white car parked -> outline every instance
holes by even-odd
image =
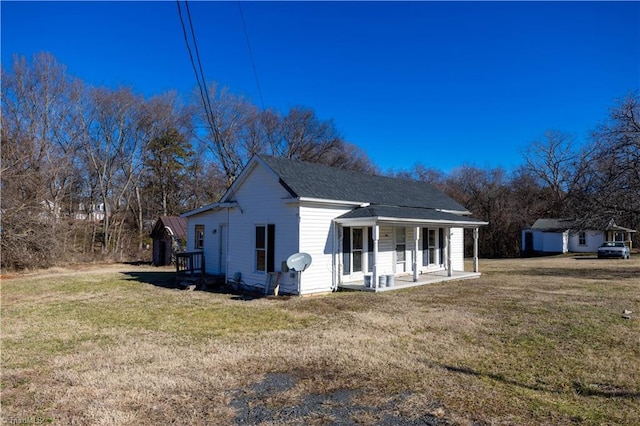
[[[598,258],[609,258],[613,257],[626,259],[630,259],[630,249],[623,242],[617,241],[609,241],[603,243],[598,249]]]

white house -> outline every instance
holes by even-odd
[[[282,293],[309,294],[336,291],[340,286],[372,284],[370,290],[377,290],[382,276],[404,277],[408,281],[418,281],[421,275],[436,272],[445,277],[464,270],[463,257],[463,228],[474,228],[474,271],[478,277],[477,228],[487,223],[470,217],[465,208],[428,183],[365,174],[298,161],[256,154],[219,201],[183,214],[188,220],[187,231],[188,251],[203,251],[207,274],[225,274],[227,280],[256,288],[264,288],[269,279],[277,279]],[[296,273],[287,269],[286,261],[292,254],[307,253],[312,257],[312,264],[304,272]]]
[[[565,219],[546,218],[548,219],[538,219],[532,226],[522,230],[522,250],[524,254],[544,253],[591,253],[596,252],[598,247],[605,241],[625,241],[631,248],[631,234],[637,231],[616,225],[613,219],[599,226],[590,226],[594,229],[581,229],[574,220]]]

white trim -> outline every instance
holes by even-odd
[[[469,215],[473,214],[469,211],[467,210],[462,211],[452,210],[442,209],[438,209],[436,208],[435,210],[440,212],[461,215],[466,216],[464,215]]]
[[[326,199],[307,197],[299,197],[298,200],[302,202],[308,202],[324,204],[343,205],[350,205],[358,207],[365,207],[369,205],[369,203],[364,203],[360,201],[335,200],[330,199]]]
[[[215,210],[225,208],[231,208],[239,206],[236,202],[215,202],[217,203],[212,203],[190,211],[184,213],[179,216],[186,218],[200,214],[211,210]]]

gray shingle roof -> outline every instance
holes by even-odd
[[[573,220],[568,219],[550,218],[543,218],[535,220],[537,221],[531,226],[531,229],[536,229],[546,231],[564,231],[572,228],[573,224]]]
[[[335,168],[323,165],[282,158],[260,155],[260,159],[277,174],[283,184],[294,196],[333,200],[340,200],[389,206],[412,207],[425,209],[439,209],[462,212],[467,212],[466,208],[429,183],[372,175]]]
[[[484,223],[476,219],[467,216],[463,216],[431,209],[405,207],[385,206],[372,206],[357,208],[339,217],[338,219],[380,218],[392,218],[429,221],[463,222],[472,225],[476,225]]]

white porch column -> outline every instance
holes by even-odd
[[[478,227],[473,228],[473,272],[479,272],[478,253]]]
[[[419,245],[420,227],[414,227],[414,243],[413,266],[413,281],[416,282],[418,281],[418,261],[417,256],[418,258]]]
[[[451,236],[451,228],[446,228],[445,237],[446,256],[447,268],[447,274],[450,278],[452,275],[452,259]]]
[[[379,225],[377,224],[372,227],[373,251],[373,256],[372,277],[371,286],[376,289],[378,285],[378,261],[379,239]]]

